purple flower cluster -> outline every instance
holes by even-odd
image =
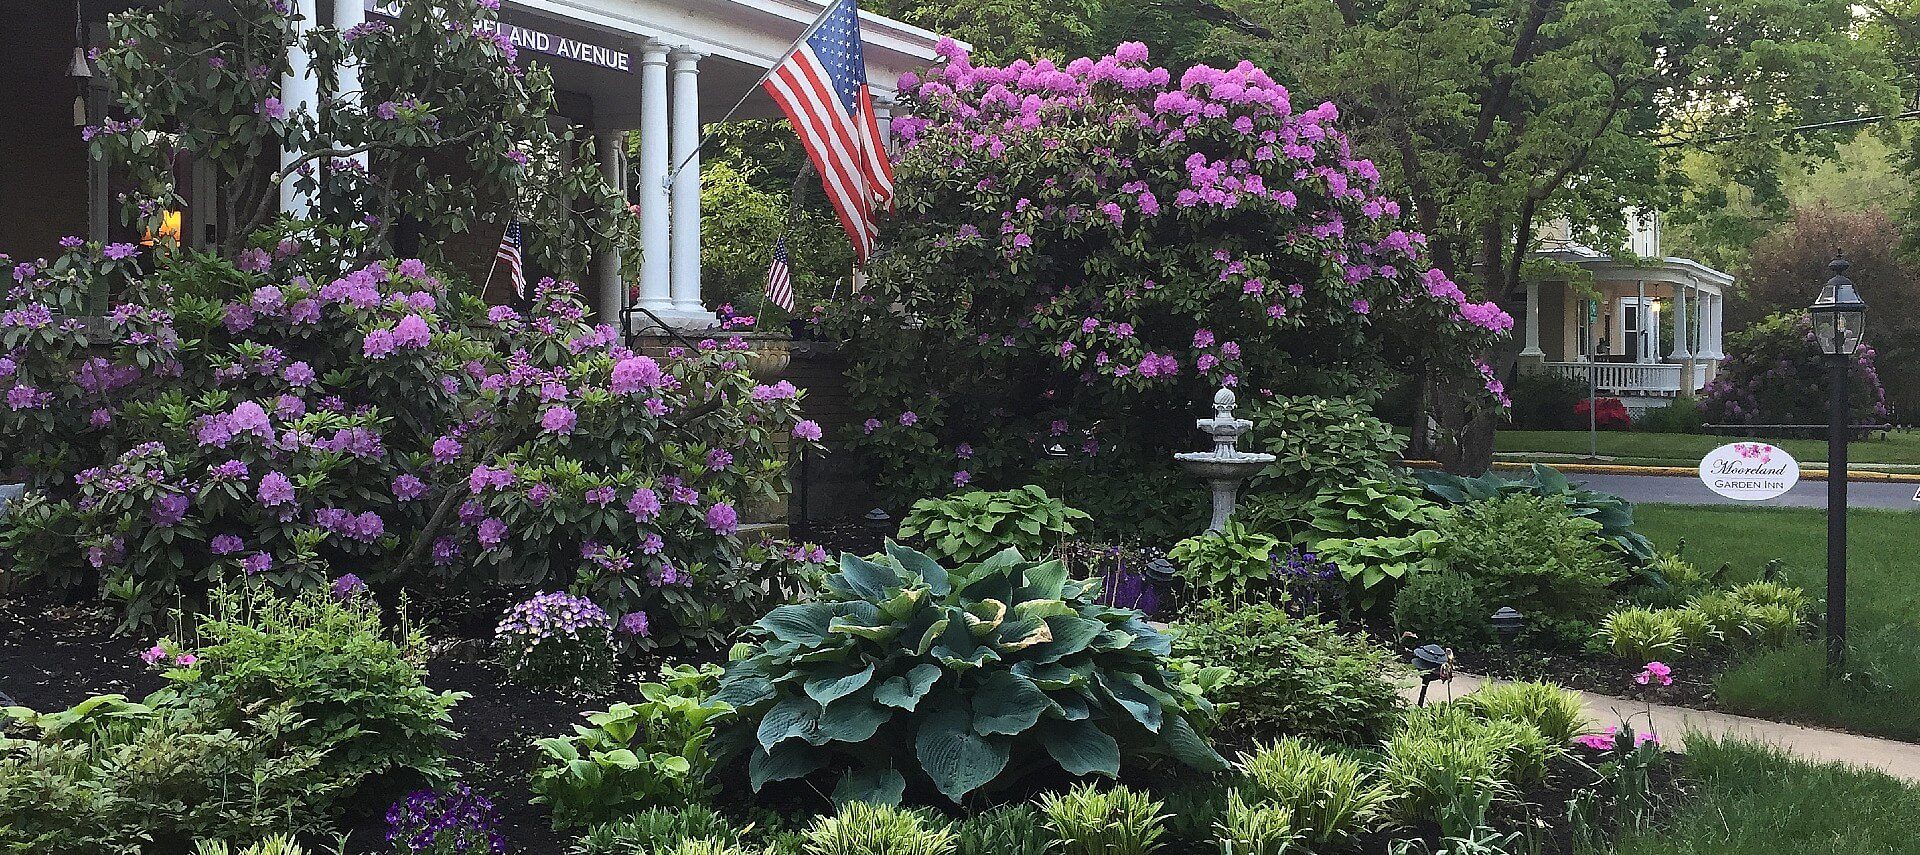
[[[468,785],[461,784],[444,793],[432,790],[415,791],[391,806],[386,815],[388,830],[385,841],[409,855],[503,855],[507,851],[504,836],[498,829],[499,818],[492,800],[473,791]]]
[[[523,645],[535,645],[554,639],[604,638],[613,626],[611,617],[590,599],[562,592],[540,592],[530,599],[511,607],[496,627],[496,637],[504,640],[510,638]]]

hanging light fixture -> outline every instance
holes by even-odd
[[[77,128],[90,123],[88,104],[88,92],[93,74],[87,54],[85,26],[80,0],[75,0],[74,6],[75,26],[75,42],[67,72],[67,77],[75,82],[76,94],[73,106],[73,123]]]

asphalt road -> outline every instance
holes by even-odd
[[[1635,503],[1660,503],[1716,505],[1746,505],[1760,507],[1826,507],[1828,485],[1826,481],[1801,480],[1788,493],[1770,500],[1751,502],[1728,499],[1713,492],[1696,477],[1568,473],[1569,479],[1593,489],[1615,494]],[[1920,512],[1920,503],[1914,499],[1920,484],[1889,482],[1849,482],[1849,506],[1907,510]]]

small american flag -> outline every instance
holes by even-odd
[[[790,278],[789,261],[784,235],[777,239],[765,284],[765,295],[770,302],[788,312],[792,312],[795,304],[795,296]]]
[[[856,0],[833,0],[787,59],[771,73],[763,85],[788,118],[822,179],[823,187],[855,249],[857,260],[863,264],[872,250],[877,226],[875,211],[890,209],[894,193],[892,172],[882,141],[867,81]]]
[[[496,255],[496,263],[506,267],[516,295],[523,298],[526,296],[526,282],[522,258],[522,226],[518,220],[509,223],[505,230]]]

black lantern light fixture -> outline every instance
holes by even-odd
[[[884,509],[877,507],[872,509],[864,515],[864,526],[877,537],[888,537],[893,531],[893,519]]]
[[[1525,615],[1511,606],[1503,606],[1490,616],[1490,622],[1495,632],[1504,644],[1509,644],[1517,637],[1524,627],[1525,623]]]
[[[1848,446],[1852,431],[1847,385],[1853,358],[1862,342],[1866,323],[1867,307],[1846,275],[1850,265],[1838,251],[1828,267],[1832,275],[1808,310],[1818,346],[1827,359],[1829,372],[1828,491],[1828,574],[1826,626],[1829,670],[1837,673],[1844,665],[1847,641],[1846,614],[1846,559]]]
[[[1417,648],[1412,652],[1410,662],[1422,681],[1417,703],[1424,706],[1430,684],[1436,681],[1449,682],[1452,678],[1453,651],[1437,644],[1428,644]]]
[[[67,77],[75,83],[76,93],[73,105],[73,123],[75,127],[84,127],[90,123],[88,96],[93,74],[88,55],[85,23],[80,1],[75,0],[74,7],[75,31],[75,43],[66,72]]]

